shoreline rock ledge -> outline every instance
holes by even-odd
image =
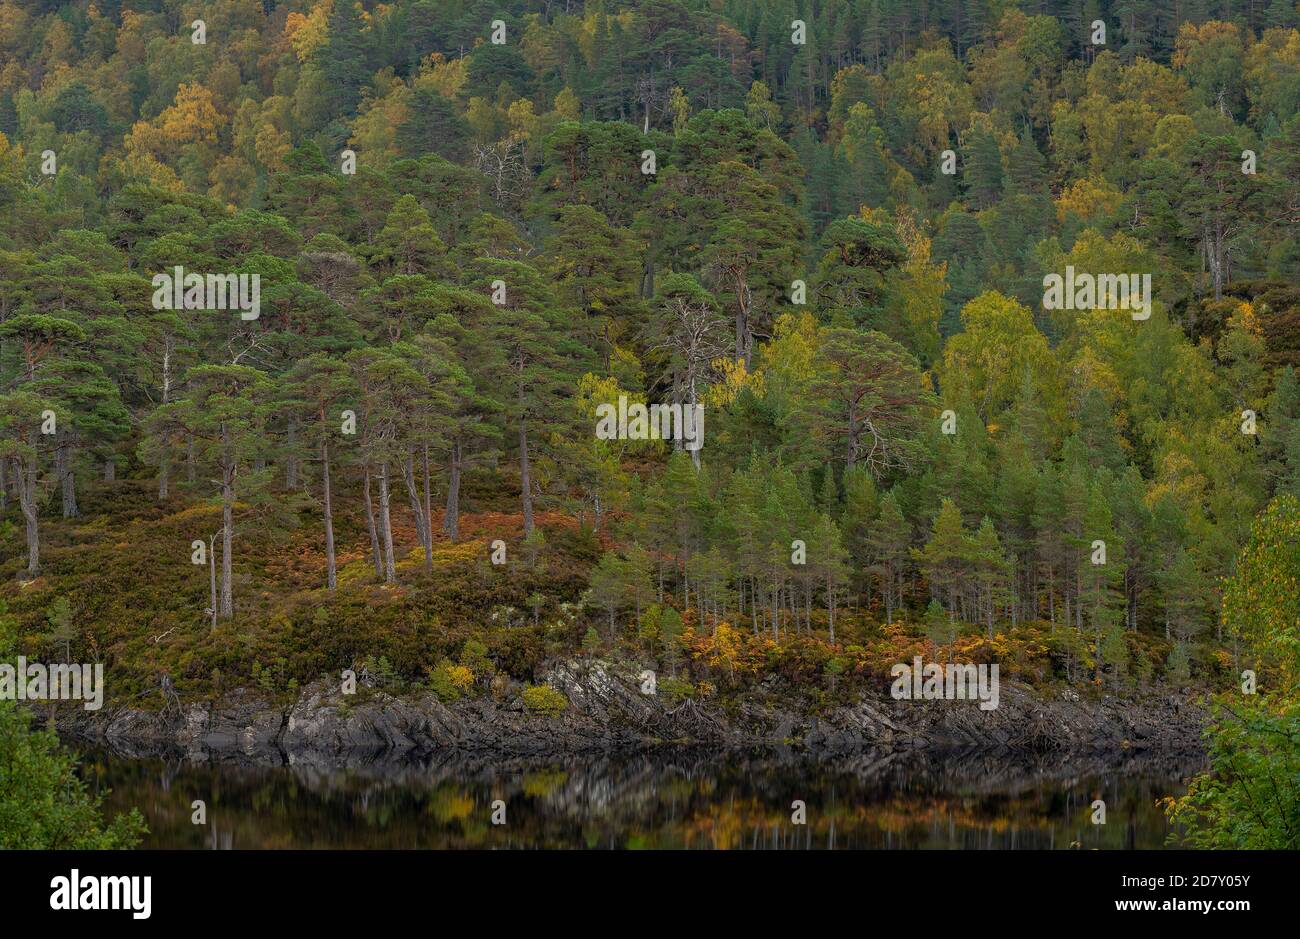
[[[984,712],[975,701],[895,701],[885,692],[866,692],[849,704],[814,712],[772,678],[730,703],[642,694],[637,669],[596,660],[571,660],[554,664],[542,678],[568,698],[568,706],[555,716],[529,712],[515,688],[500,697],[477,697],[445,704],[429,691],[394,695],[360,681],[357,694],[344,696],[336,681],[317,680],[304,688],[287,708],[261,693],[241,688],[217,702],[188,702],[159,712],[111,706],[92,713],[65,703],[53,714],[58,731],[123,753],[143,755],[173,750],[236,751],[251,758],[262,752],[278,760],[285,753],[340,753],[358,749],[423,752],[444,750],[491,751],[515,755],[639,749],[670,742],[729,747],[792,747],[827,752],[962,748],[1035,752],[1086,752],[1136,750],[1198,753],[1207,711],[1187,694],[1151,693],[1130,699],[1104,695],[1085,697],[1070,689],[1043,692],[1012,682],[1002,682],[998,708]]]

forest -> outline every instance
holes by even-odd
[[[873,683],[914,654],[1001,664],[1004,677],[1096,695],[1236,690],[1248,668],[1262,685],[1246,723],[1219,724],[1218,746],[1255,748],[1262,774],[1295,755],[1300,660],[1300,14],[1289,0],[1057,2],[1018,0],[319,0],[0,0],[0,611],[19,650],[108,667],[108,701],[161,704],[160,675],[185,699],[253,687],[279,696],[356,664],[396,687],[429,686],[449,700],[518,689],[556,656],[603,656],[661,667],[673,694],[721,699],[776,678],[820,707]],[[618,400],[702,409],[702,445],[597,434],[598,414]],[[1047,303],[1045,286],[1069,271],[1151,285],[1145,304]],[[1244,833],[1209,783],[1170,811],[1213,818],[1205,843],[1240,845],[1278,827],[1264,822]],[[1257,740],[1284,735],[1281,756]]]

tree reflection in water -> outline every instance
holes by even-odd
[[[1099,848],[1162,848],[1169,831],[1156,799],[1184,791],[1182,780],[1202,766],[1200,757],[1123,755],[1051,756],[929,751],[821,755],[793,752],[740,753],[669,747],[634,755],[589,754],[526,759],[466,753],[398,757],[358,753],[327,759],[295,755],[281,766],[256,765],[229,754],[182,757],[129,757],[83,747],[82,775],[95,790],[111,789],[108,808],[140,807],[151,829],[146,848],[663,848],[678,849]],[[207,804],[207,826],[191,824],[192,802],[200,798]],[[491,825],[492,802],[500,798],[507,804],[507,825]],[[1105,800],[1107,825],[1091,824],[1093,800]],[[792,801],[806,802],[807,824],[791,824]]]

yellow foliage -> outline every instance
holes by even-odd
[[[580,101],[578,96],[566,85],[556,96],[554,102],[554,110],[563,120],[576,121],[580,119]]]
[[[740,654],[741,638],[737,630],[724,620],[718,624],[712,636],[705,639],[701,642],[700,652],[705,661],[712,667],[726,667],[729,675],[734,678],[736,665]]]
[[[815,374],[815,363],[819,346],[819,330],[813,313],[804,310],[797,314],[784,312],[778,316],[774,325],[773,338],[763,349],[760,363],[755,374],[765,390],[770,384],[769,379],[787,387],[797,386],[812,379]]]
[[[1173,66],[1178,69],[1184,68],[1194,60],[1201,45],[1220,39],[1240,41],[1240,32],[1236,24],[1212,20],[1199,25],[1189,21],[1183,22],[1176,39],[1174,53],[1171,60]]]
[[[174,153],[182,146],[190,144],[216,144],[217,130],[227,120],[215,106],[211,92],[202,85],[181,83],[178,89],[174,103],[151,121],[137,121],[125,140],[128,157],[149,158],[160,163],[162,154]]]
[[[743,359],[724,357],[712,361],[711,366],[720,379],[706,391],[703,399],[706,406],[712,408],[726,407],[734,401],[742,389],[748,387],[754,394],[762,396],[764,387],[764,380],[761,373],[748,373]]]
[[[446,668],[447,678],[453,686],[463,693],[468,691],[473,687],[475,679],[474,672],[466,665],[451,665]]]
[[[255,143],[255,148],[258,159],[266,168],[272,171],[281,171],[285,169],[285,159],[292,150],[292,142],[290,134],[284,131],[280,131],[270,125],[263,125],[257,132]]]
[[[129,177],[146,179],[159,188],[176,193],[185,192],[185,186],[173,170],[159,161],[148,152],[135,152],[129,151],[117,162],[123,174]]]
[[[328,39],[327,20],[332,7],[332,0],[327,0],[313,8],[311,13],[305,16],[296,12],[289,13],[285,21],[284,34],[291,44],[299,62],[306,61],[318,48],[326,43]]]
[[[521,695],[524,706],[531,712],[553,717],[562,712],[568,705],[568,700],[563,693],[547,685],[527,687]]]
[[[510,128],[510,139],[519,140],[529,144],[535,141],[538,120],[532,101],[522,98],[511,103],[507,111],[507,118]]]
[[[1258,338],[1263,338],[1262,329],[1252,303],[1243,300],[1238,303],[1227,324],[1227,329],[1239,328]]]
[[[22,175],[24,153],[21,145],[15,146],[10,144],[6,136],[0,131],[0,177],[8,176],[16,178]]]
[[[426,86],[431,87],[450,101],[458,97],[468,78],[468,58],[448,60],[440,53],[432,53],[421,64],[420,72],[413,81],[413,87],[418,88]]]
[[[1121,192],[1107,180],[1090,177],[1085,177],[1070,184],[1056,201],[1057,220],[1063,222],[1071,213],[1086,222],[1112,213],[1118,208],[1123,197]]]
[[[391,158],[396,158],[399,154],[396,139],[397,128],[406,121],[407,105],[411,92],[403,83],[399,82],[387,95],[377,99],[368,99],[363,103],[361,112],[353,122],[353,134],[349,141],[350,146],[366,154],[367,163],[373,166],[382,166]]]
[[[0,50],[9,53],[17,53],[25,43],[30,35],[31,25],[31,16],[16,3],[0,3]]]
[[[207,195],[224,202],[233,208],[243,201],[256,183],[256,173],[252,166],[240,156],[233,155],[219,158],[210,174],[211,183]]]

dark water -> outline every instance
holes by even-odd
[[[139,807],[151,829],[145,847],[206,849],[345,848],[682,848],[686,849],[1083,848],[1123,849],[1164,847],[1169,830],[1156,800],[1185,792],[1184,779],[1199,768],[1197,760],[1051,757],[1023,759],[964,753],[862,754],[839,758],[668,750],[633,756],[564,757],[539,761],[465,757],[388,761],[353,755],[340,767],[299,760],[271,767],[201,760],[118,757],[101,750],[82,749],[82,775],[96,791],[112,790],[105,803],[112,810]],[[191,803],[198,798],[207,802],[207,825],[191,823]],[[1106,802],[1106,825],[1092,824],[1092,801]],[[792,824],[792,801],[806,803],[806,825]],[[495,799],[506,805],[506,825],[491,824]]]

